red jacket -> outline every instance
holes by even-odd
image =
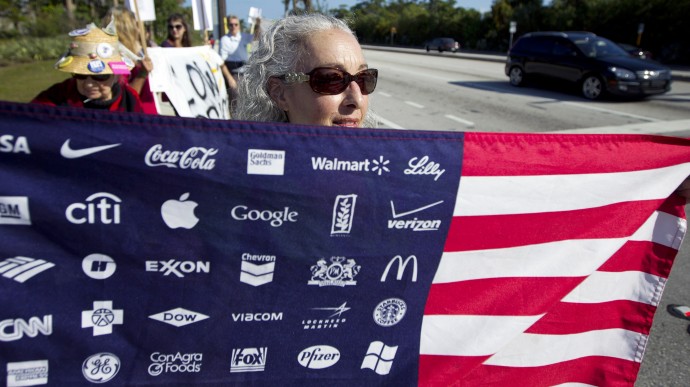
[[[140,99],[136,91],[126,84],[117,81],[112,88],[115,98],[108,104],[98,101],[91,101],[84,103],[85,97],[79,93],[76,83],[76,79],[70,78],[62,82],[55,84],[35,97],[31,102],[45,105],[56,106],[66,106],[93,109],[99,109],[112,111],[131,112],[144,112]]]

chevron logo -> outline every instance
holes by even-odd
[[[275,266],[275,262],[271,262],[262,264],[256,264],[242,260],[241,269],[240,281],[253,286],[260,286],[272,282]]]

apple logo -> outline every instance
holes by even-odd
[[[163,219],[167,226],[173,229],[180,228],[190,229],[194,227],[199,220],[194,214],[194,210],[197,206],[199,204],[193,201],[188,201],[189,195],[188,192],[181,195],[179,200],[168,200],[161,206],[161,214]]]

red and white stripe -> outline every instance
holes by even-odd
[[[570,385],[633,385],[644,352],[651,324],[674,258],[686,229],[682,199],[670,195],[690,173],[689,141],[649,136],[563,135],[468,133],[465,140],[462,174],[454,214],[441,261],[430,290],[421,330],[419,385],[510,385],[533,386]]]

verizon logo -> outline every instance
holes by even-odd
[[[39,259],[35,259],[31,258],[18,256],[19,257],[9,258],[1,262],[0,263],[0,273],[4,277],[23,283],[38,274],[55,266],[55,264]]]

